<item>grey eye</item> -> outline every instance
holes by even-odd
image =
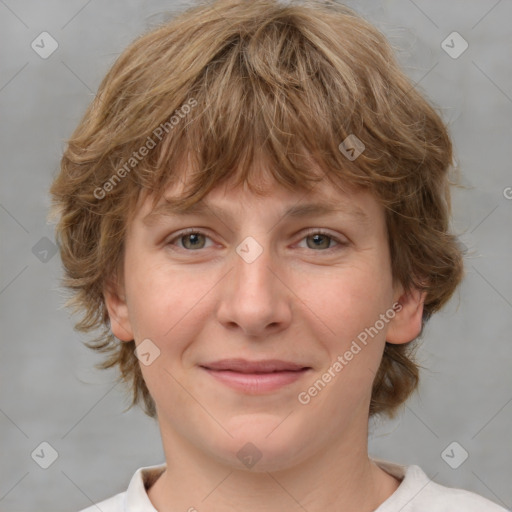
[[[325,234],[316,234],[312,235],[305,236],[306,240],[313,240],[313,243],[311,244],[308,243],[308,248],[315,249],[328,249],[331,241],[332,241],[333,237]]]
[[[188,233],[179,237],[179,240],[182,241],[184,248],[189,249],[198,249],[204,248],[205,243],[204,239],[207,238],[202,233],[196,232],[191,232],[193,233]]]

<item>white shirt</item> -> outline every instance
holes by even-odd
[[[370,458],[378,467],[402,481],[396,491],[373,512],[511,512],[506,509],[479,495],[465,490],[445,487],[430,480],[420,467],[416,465],[405,466],[379,459]],[[123,492],[80,511],[81,512],[112,512],[157,512],[149,499],[146,491],[157,479],[165,469],[166,464],[138,468],[129,484],[127,491]]]

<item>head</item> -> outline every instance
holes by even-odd
[[[301,388],[271,397],[254,397],[251,407],[231,395],[219,400],[216,415],[233,430],[247,428],[246,415],[259,415],[254,428],[293,399],[302,412],[289,424],[295,429],[313,411],[319,421],[330,418],[341,404],[348,411],[392,416],[418,386],[419,369],[413,353],[427,319],[448,301],[462,278],[462,257],[455,238],[449,231],[450,202],[448,172],[452,163],[452,146],[444,122],[398,67],[388,41],[370,24],[342,5],[325,2],[297,2],[286,6],[270,0],[222,0],[199,4],[135,40],[114,63],[68,144],[51,191],[58,220],[57,238],[65,271],[63,284],[72,292],[68,304],[83,315],[75,327],[82,332],[101,331],[87,345],[105,355],[100,368],[118,367],[120,376],[132,389],[132,405],[142,403],[146,413],[185,430],[197,411],[180,422],[172,416],[187,406],[177,381],[208,403],[214,396],[199,365],[225,357],[292,358],[313,369]],[[297,391],[304,391],[345,353],[362,332],[372,333],[355,356],[316,397],[297,401]],[[336,213],[303,217],[284,215],[289,208],[314,202],[338,209]],[[161,355],[148,367],[138,359],[134,349],[148,338]],[[177,231],[190,227],[201,233],[199,250],[183,248],[184,234]],[[184,217],[179,214],[206,202],[205,213]],[[249,236],[250,263],[238,250]],[[322,248],[331,236],[342,242],[336,250]],[[176,215],[156,217],[164,204]],[[343,378],[356,385],[346,388]]]

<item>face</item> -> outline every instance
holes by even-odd
[[[311,193],[291,192],[274,184],[269,195],[261,198],[242,188],[217,187],[204,198],[205,210],[179,215],[169,212],[151,216],[151,203],[144,202],[129,227],[125,245],[124,281],[117,293],[106,293],[112,329],[119,340],[136,340],[143,376],[156,405],[164,443],[185,442],[214,459],[240,467],[241,454],[262,456],[257,466],[261,471],[290,467],[339,442],[351,447],[365,440],[372,383],[379,366],[386,339],[397,344],[412,340],[421,327],[421,297],[393,286],[383,207],[366,191],[342,192],[326,182],[315,185]],[[166,190],[166,197],[179,196],[179,188]],[[332,212],[307,207],[314,203]]]

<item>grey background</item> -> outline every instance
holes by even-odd
[[[120,386],[114,386],[114,373],[96,371],[92,365],[100,360],[80,343],[85,339],[75,332],[59,286],[61,267],[59,256],[40,252],[53,245],[53,226],[46,223],[49,187],[65,143],[114,59],[135,36],[161,19],[159,13],[187,4],[168,1],[28,1],[0,0],[0,75],[1,163],[0,218],[2,232],[0,290],[1,325],[0,366],[0,511],[51,510],[77,510],[124,490],[137,467],[164,462],[158,427],[138,409],[123,413],[129,401]],[[370,455],[406,464],[419,464],[432,479],[444,485],[472,490],[508,508],[512,507],[512,396],[511,357],[512,275],[510,271],[512,201],[504,196],[512,185],[510,132],[512,116],[511,29],[512,5],[511,1],[451,1],[402,0],[379,2],[348,2],[385,32],[399,51],[399,57],[408,74],[439,109],[450,126],[466,190],[454,190],[454,228],[471,251],[466,258],[467,277],[447,308],[428,323],[418,355],[425,368],[419,392],[408,402],[397,420],[371,424]],[[470,46],[457,60],[449,57],[440,44],[453,30],[461,33]],[[31,48],[31,42],[45,30],[58,41],[58,50],[44,60]],[[455,440],[470,454],[467,460],[455,470],[447,465],[440,453]],[[57,459],[46,471],[36,464],[30,454],[45,440],[59,453]]]

